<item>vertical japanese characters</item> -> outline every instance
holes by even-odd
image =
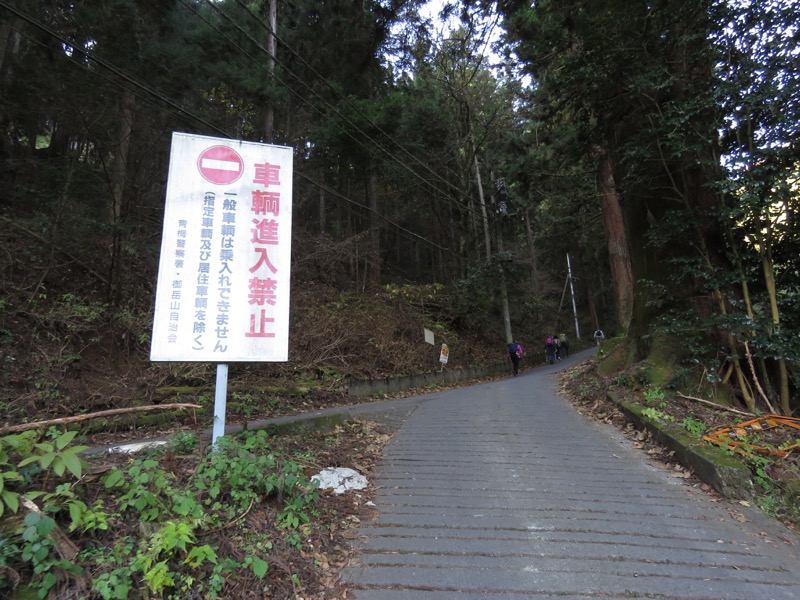
[[[181,277],[181,273],[184,266],[186,245],[187,223],[186,219],[180,219],[178,223],[177,233],[173,250],[173,255],[175,274],[171,282],[171,290],[169,302],[168,322],[167,331],[167,342],[171,344],[177,343],[178,337],[178,324],[181,308],[183,281]]]
[[[222,215],[220,226],[220,238],[219,259],[220,265],[217,278],[217,292],[216,340],[214,351],[224,354],[228,349],[227,341],[230,334],[230,322],[232,279],[234,270],[236,227],[237,193],[227,191],[223,200]]]
[[[251,307],[249,329],[245,335],[251,337],[274,338],[275,334],[271,327],[275,320],[268,309],[276,304],[278,292],[278,281],[273,276],[278,275],[278,270],[270,259],[270,249],[279,246],[280,191],[275,191],[280,185],[280,166],[267,163],[255,164],[255,176],[252,182],[261,188],[252,190],[250,210],[252,214],[252,266],[248,269],[252,275],[248,283],[248,302]]]

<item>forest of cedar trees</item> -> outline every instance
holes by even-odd
[[[440,343],[449,345],[449,369],[503,361],[507,342],[520,340],[529,366],[544,361],[544,337],[562,333],[575,349],[588,348],[598,328],[613,345],[615,373],[638,366],[647,378],[636,382],[668,399],[678,393],[752,414],[798,415],[800,368],[800,221],[800,3],[796,0],[542,0],[462,1],[366,0],[0,0],[0,407],[3,427],[106,410],[184,401],[208,407],[213,398],[214,364],[149,361],[171,139],[176,132],[290,147],[293,157],[291,294],[288,362],[231,364],[230,410],[258,414],[264,402],[289,405],[342,392],[348,381],[437,370]],[[52,430],[38,441],[62,474],[81,469],[66,449],[72,438]],[[0,479],[0,508],[16,513],[21,501],[15,483],[25,472],[10,469]],[[97,579],[96,597],[121,598],[126,586],[109,570]],[[24,439],[0,444],[0,464],[10,466]],[[0,535],[0,573],[10,572],[8,540]],[[49,566],[40,568],[40,589],[55,589]],[[424,343],[423,330],[434,332],[435,346]]]

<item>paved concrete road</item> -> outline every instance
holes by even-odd
[[[800,562],[796,536],[740,504],[716,500],[648,462],[646,453],[635,449],[611,427],[590,423],[574,411],[567,401],[555,395],[555,372],[565,365],[560,363],[495,382],[416,398],[415,407],[384,452],[384,461],[373,477],[380,489],[376,501],[381,516],[357,530],[357,558],[343,573],[358,600],[391,600],[510,599],[565,600],[652,598],[719,600],[800,599]]]

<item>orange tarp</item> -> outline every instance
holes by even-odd
[[[777,415],[767,415],[729,427],[718,430],[704,436],[703,440],[725,447],[731,448],[742,454],[750,454],[757,452],[782,457],[786,456],[793,450],[800,448],[800,419],[796,418]],[[793,429],[794,443],[784,444],[777,448],[760,444],[764,443],[757,434],[769,430],[784,427]],[[757,437],[752,443],[746,438]]]

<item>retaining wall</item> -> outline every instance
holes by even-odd
[[[481,367],[465,368],[437,371],[413,375],[372,380],[350,380],[348,387],[348,395],[357,398],[361,398],[386,395],[406,390],[453,383],[510,373],[510,364],[504,361]]]
[[[617,405],[635,425],[637,429],[649,431],[657,442],[675,453],[677,460],[726,498],[741,499],[753,499],[754,486],[752,485],[750,468],[740,460],[719,448],[700,439],[694,438],[677,426],[652,420],[645,415],[645,407],[631,402],[627,402],[610,392],[608,398]]]

